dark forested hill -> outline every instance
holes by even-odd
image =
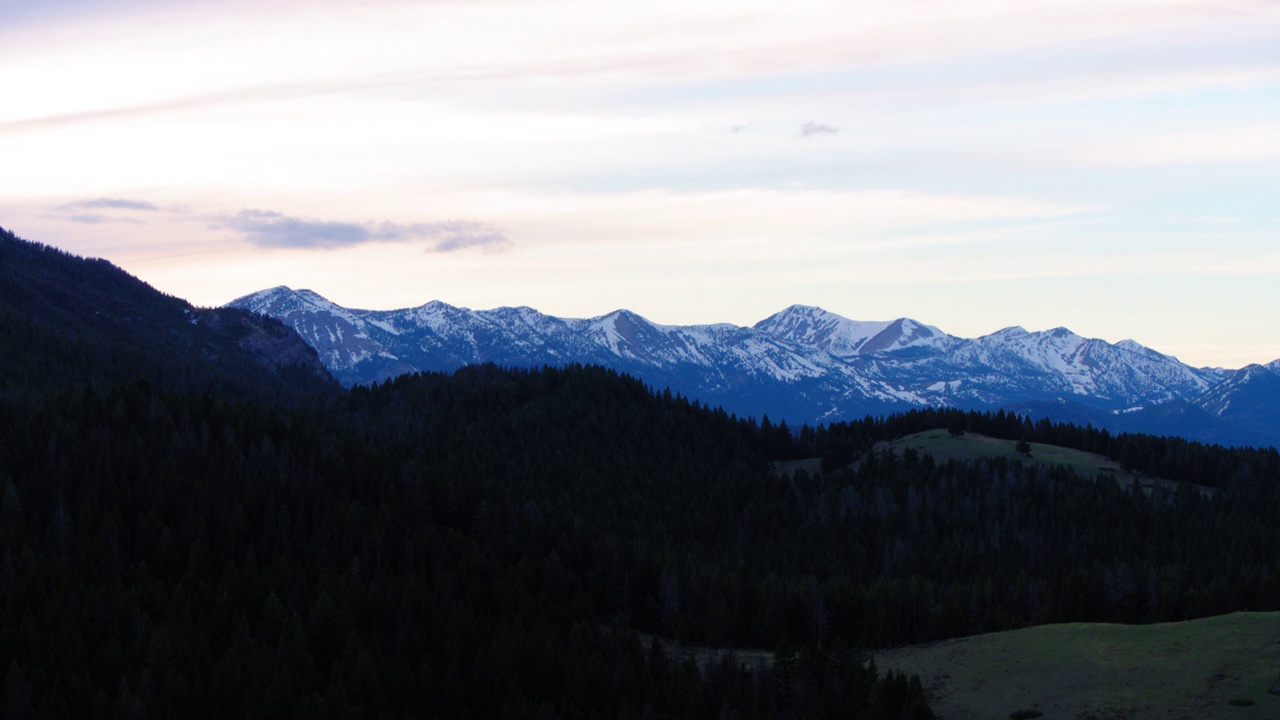
[[[843,716],[928,717],[917,683],[864,666],[854,634],[816,638],[799,625],[788,635],[790,604],[759,608],[755,595],[771,603],[819,586],[784,562],[772,580],[753,569],[733,588],[700,588],[703,578],[730,578],[755,543],[745,537],[753,513],[794,506],[788,485],[772,477],[747,425],[676,399],[653,396],[640,384],[596,368],[517,372],[481,366],[448,376],[416,377],[330,399],[323,411],[158,391],[144,383],[0,401],[0,653],[7,717],[170,716],[561,717],[812,717]],[[731,659],[702,669],[637,640],[635,628],[686,638],[707,637],[779,647],[781,669],[744,669]],[[748,608],[770,622],[776,636],[745,632],[740,615]]]
[[[105,260],[80,258],[50,247],[22,240],[0,228],[0,362],[6,371],[0,377],[0,393],[42,392],[85,382],[116,382],[141,377],[167,388],[202,391],[211,388],[238,395],[312,395],[334,384],[314,353],[292,330],[275,321],[233,309],[202,309],[161,293]]]
[[[884,702],[923,717],[914,684],[862,668],[860,649],[1066,620],[1157,621],[1239,610],[1280,608],[1278,459],[1273,451],[1239,451],[1040,424],[1031,433],[1081,445],[1113,443],[1127,465],[1190,464],[1215,491],[1144,492],[1137,484],[1001,460],[937,464],[925,456],[863,455],[857,467],[779,478],[766,461],[821,445],[863,446],[872,438],[949,419],[925,413],[802,432],[735,419],[595,367],[517,372],[488,366],[414,377],[333,397],[319,410],[160,392],[143,383],[0,403],[1,538],[0,651],[10,700],[49,716],[93,714],[324,715],[334,707],[374,716],[680,716],[818,716],[857,713]],[[782,669],[743,670],[732,661],[702,670],[639,644],[633,630],[695,644],[775,648]],[[1021,418],[974,415],[988,433],[1026,431]]]

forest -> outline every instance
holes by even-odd
[[[6,398],[0,405],[0,585],[0,656],[6,717],[114,716],[559,717],[929,717],[917,680],[879,674],[868,660],[875,648],[1064,620],[1156,622],[1248,609],[1280,609],[1277,456],[1273,450],[1231,450],[976,414],[961,415],[968,425],[1118,452],[1146,471],[1172,459],[1214,471],[1170,493],[1018,462],[934,463],[931,458],[860,453],[858,462],[817,474],[775,475],[769,461],[844,446],[866,449],[871,439],[955,421],[949,413],[919,413],[812,430],[736,418],[597,367],[520,370],[481,366],[329,394],[304,407],[158,390],[144,379],[109,388],[69,387],[46,398]],[[699,665],[672,651],[678,643],[725,647],[722,661]],[[749,669],[734,661],[731,648],[765,648],[775,652],[772,668]],[[645,647],[637,631],[664,639]]]
[[[1029,420],[1014,414],[927,410],[811,428],[737,417],[599,367],[517,369],[482,365],[344,390],[301,367],[266,367],[234,338],[275,332],[246,320],[192,323],[181,301],[109,292],[113,284],[138,282],[108,267],[0,241],[6,272],[20,271],[0,295],[0,693],[0,714],[7,718],[115,717],[558,718],[931,718],[919,680],[876,669],[877,649],[1066,620],[1154,623],[1243,610],[1279,610],[1280,457],[1274,449],[1238,449]],[[966,463],[875,451],[875,443],[935,427],[1106,454],[1126,469],[1119,475],[1082,476],[1069,468],[995,457]],[[74,307],[51,317],[109,316],[107,320],[68,325],[28,310],[51,297],[47,282],[66,282],[63,266],[74,268],[95,297],[126,298],[102,311]],[[821,457],[820,472],[777,473],[775,461]],[[1172,489],[1141,487],[1139,475],[1166,479]],[[771,663],[744,663],[742,656],[763,651]],[[721,650],[696,657],[682,651],[694,646]]]

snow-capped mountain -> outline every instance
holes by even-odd
[[[794,305],[757,323],[754,329],[804,345],[815,347],[841,358],[848,358],[854,355],[893,351],[911,347],[926,347],[941,348],[957,340],[934,327],[920,324],[908,317],[886,322],[854,321],[815,307],[800,305]]]
[[[868,414],[925,406],[991,408],[1050,401],[1067,402],[1106,414],[1132,412],[1173,402],[1194,403],[1211,413],[1213,390],[1229,395],[1223,385],[1239,373],[1194,368],[1130,340],[1114,343],[1081,337],[1062,327],[1035,333],[1015,326],[975,339],[960,338],[909,318],[874,322],[854,321],[815,307],[794,305],[748,328],[727,324],[677,326],[656,324],[626,309],[587,319],[556,318],[524,306],[475,311],[434,301],[420,307],[386,311],[344,309],[311,291],[277,287],[236,299],[230,305],[275,317],[296,329],[343,384],[351,385],[383,380],[410,371],[448,371],[466,364],[487,362],[515,366],[600,364],[633,374],[657,388],[664,387],[739,414],[767,415],[797,423],[856,418]],[[1280,372],[1269,366],[1253,366],[1279,381]]]
[[[1264,365],[1250,365],[1235,372],[1193,402],[1196,407],[1239,429],[1236,435],[1242,440],[1251,444],[1264,444],[1269,442],[1280,446],[1276,436],[1280,434],[1280,360]]]
[[[850,363],[820,349],[749,328],[732,325],[671,326],[654,323],[630,311],[620,310],[590,319],[566,319],[545,315],[526,307],[474,311],[436,301],[416,308],[388,311],[345,309],[310,291],[276,287],[238,299],[229,304],[274,317],[294,327],[342,383],[350,385],[383,380],[411,370],[447,371],[466,364],[487,362],[517,366],[600,364],[633,374],[658,387],[666,387],[737,412],[805,417],[819,397],[835,398],[834,403],[878,408],[923,403],[914,393],[848,370]]]
[[[1172,358],[1128,340],[1113,344],[1076,335],[1063,327],[1036,333],[1014,326],[973,340],[956,337],[908,318],[887,322],[857,322],[813,307],[793,306],[753,326],[757,329],[806,345],[819,348],[848,361],[856,356],[869,361],[863,370],[895,387],[909,388],[927,404],[966,406],[995,406],[1023,400],[1069,397],[1095,407],[1114,410],[1197,397],[1222,378],[1216,372],[1191,368]]]
[[[980,338],[976,341],[980,348],[968,360],[970,364],[981,363],[989,367],[1002,368],[1015,363],[1025,363],[1029,372],[1042,374],[1047,382],[1043,388],[1053,394],[1102,399],[1101,405],[1148,405],[1198,396],[1221,378],[1216,374],[1184,365],[1175,358],[1164,355],[1130,340],[1114,344],[1098,339],[1083,338],[1062,327],[1040,332],[1030,332],[1014,326]]]

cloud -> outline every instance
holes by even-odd
[[[813,121],[808,121],[800,129],[797,136],[799,138],[807,138],[814,135],[823,134],[834,134],[839,132],[839,129],[833,126],[819,124]]]
[[[510,240],[496,227],[473,221],[448,221],[413,227],[425,228],[430,236],[435,239],[435,244],[427,252],[450,252],[456,250],[471,248],[479,248],[492,250],[505,249],[511,246]]]
[[[160,210],[156,205],[145,201],[103,197],[90,200],[79,201],[63,205],[60,209],[69,210],[112,209],[133,210],[153,212]]]
[[[161,209],[148,201],[101,197],[97,198],[72,202],[55,207],[52,217],[67,221],[85,224],[97,224],[107,222],[117,222],[138,223],[137,219],[99,211],[131,211],[156,212]]]
[[[374,242],[402,242],[416,240],[429,240],[427,252],[449,252],[465,249],[505,250],[511,246],[511,241],[499,227],[476,221],[456,220],[426,223],[402,224],[389,222],[371,223],[325,221],[290,217],[275,211],[245,209],[233,216],[219,217],[212,223],[213,227],[226,228],[240,233],[246,242],[264,248],[336,249]]]

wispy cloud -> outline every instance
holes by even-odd
[[[127,102],[120,104],[106,104],[93,108],[28,117],[0,122],[0,134],[49,130],[67,126],[108,122],[137,121],[152,117],[187,112],[194,112],[265,101],[276,102],[305,97],[337,93],[352,88],[348,85],[331,81],[316,81],[305,83],[280,83],[246,87],[228,91],[209,91],[175,96],[159,101]]]
[[[493,226],[473,221],[447,221],[410,227],[423,229],[424,234],[435,239],[435,243],[427,250],[437,252],[449,252],[462,249],[477,248],[492,250],[505,249],[511,247],[511,242],[501,230]]]
[[[95,210],[108,209],[133,210],[154,212],[161,209],[152,203],[146,201],[116,198],[101,197],[95,199],[79,201],[65,204],[60,208],[67,210]]]
[[[264,248],[334,249],[376,242],[428,241],[427,252],[450,252],[464,249],[505,250],[512,244],[503,229],[479,221],[455,220],[425,223],[401,224],[389,222],[369,223],[328,221],[291,217],[275,211],[246,209],[234,215],[219,217],[211,223],[212,227],[229,229],[239,233],[246,242]]]
[[[115,222],[138,223],[137,218],[131,217],[128,212],[157,212],[161,209],[152,203],[146,201],[129,199],[100,197],[61,204],[54,209],[52,217],[67,221],[85,224],[97,224],[107,222]]]
[[[797,138],[807,138],[815,135],[826,134],[834,134],[839,132],[839,129],[833,126],[817,123],[813,121],[809,121],[804,124],[797,133]]]

